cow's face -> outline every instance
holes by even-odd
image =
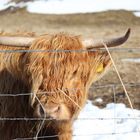
[[[96,81],[104,72],[107,66],[110,66],[110,60],[107,54],[101,53],[97,54],[86,52],[88,53],[80,54],[75,54],[80,56],[83,58],[80,62],[76,61],[78,63],[72,64],[71,64],[67,62],[63,67],[61,64],[57,64],[53,66],[53,72],[48,74],[51,74],[49,75],[45,74],[48,70],[44,68],[45,71],[42,82],[37,95],[42,105],[41,106],[37,99],[36,102],[36,109],[35,114],[39,117],[44,116],[44,112],[45,113],[47,117],[52,118],[58,120],[67,120],[76,117],[79,111],[82,107],[84,104],[86,100],[86,94],[89,88],[93,81]],[[56,73],[54,69],[55,69],[56,66]],[[71,61],[75,61],[74,59]]]
[[[46,115],[48,117],[58,120],[67,120],[76,117],[86,100],[86,94],[92,82],[97,80],[100,75],[104,72],[105,68],[109,64],[110,60],[107,53],[97,52],[93,52],[86,50],[77,37],[72,38],[65,36],[60,36],[53,39],[48,46],[48,41],[45,46],[46,48],[51,46],[52,50],[57,50],[58,47],[63,52],[51,52],[43,53],[41,59],[39,54],[35,54],[31,57],[36,58],[41,61],[32,60],[33,63],[29,65],[32,72],[32,80],[34,80],[33,84],[34,90],[33,90],[40,102],[35,98],[35,97],[31,99],[34,100],[35,113],[34,114],[39,117]],[[62,50],[72,50],[72,52],[65,52]],[[85,50],[80,52],[74,50]],[[68,39],[68,42],[64,41]],[[44,45],[45,43],[42,41]]]
[[[50,49],[57,52],[49,52],[33,53],[27,54],[28,63],[27,68],[29,74],[31,75],[30,80],[32,83],[32,87],[31,91],[36,95],[31,97],[31,102],[35,109],[35,115],[40,117],[44,115],[57,120],[67,120],[76,117],[79,111],[85,103],[86,99],[86,94],[91,84],[103,76],[105,72],[110,66],[111,62],[108,54],[105,50],[104,52],[98,50],[97,52],[91,51],[94,48],[92,47],[99,48],[105,47],[101,41],[96,43],[92,40],[86,41],[82,41],[77,37],[73,37],[62,34],[55,35],[49,35],[43,36],[37,40],[31,45],[30,49],[40,49],[45,51]],[[126,41],[129,36],[130,30],[128,30],[125,36],[116,39],[104,41],[110,47],[114,46],[119,45]],[[36,98],[35,100],[36,96],[38,100]]]

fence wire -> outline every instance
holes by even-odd
[[[71,136],[76,137],[89,136],[93,136],[104,135],[102,136],[107,135],[118,135],[122,134],[120,135],[132,133],[131,131],[126,131],[128,132],[114,133],[109,133],[103,134],[105,133],[100,133],[96,134],[98,133],[92,134],[83,134],[77,135],[73,135]],[[54,135],[52,136],[38,136],[38,139],[51,138],[55,138],[61,136],[59,135]],[[26,137],[28,138],[21,138],[11,139],[14,140],[35,140],[35,137],[30,138]],[[134,132],[133,131],[133,133],[134,133]]]
[[[38,52],[53,52],[57,53],[62,52],[75,52],[79,53],[87,51],[85,50],[25,50],[19,49],[17,50],[0,50],[0,53],[20,53],[27,52],[25,53]],[[114,107],[114,117],[101,117],[79,118],[75,120],[79,121],[94,120],[101,120],[99,121],[108,120],[114,120],[114,125],[115,123],[116,125],[115,121],[118,120],[124,119],[135,120],[140,120],[140,117],[115,117],[115,115],[116,111]],[[48,118],[31,118],[23,117],[16,118],[4,117],[0,117],[0,121],[50,121],[54,119]],[[73,134],[73,137],[92,136],[97,135],[119,135],[133,133],[137,133],[137,131],[133,131],[119,132],[119,133],[115,131],[114,132],[106,133],[97,133],[87,134],[83,134],[77,135],[79,134]],[[108,84],[106,85],[97,85],[90,88],[93,89],[110,88],[114,89],[113,90],[114,96],[114,101],[116,104],[116,99],[115,93],[116,95],[115,87],[120,87],[123,85],[121,84]],[[136,53],[140,52],[140,48],[109,48],[109,51],[114,52],[136,52]],[[60,136],[58,135],[53,135],[49,136],[41,136],[29,138],[16,138],[12,140],[33,140],[37,138],[39,139],[50,138],[54,138]],[[9,94],[4,94],[0,93],[0,97],[14,97],[25,96],[29,96],[34,93],[27,93],[13,94],[15,93]],[[140,83],[125,83],[125,86],[128,87],[139,87],[140,85]],[[92,52],[99,51],[105,51],[107,50],[105,48],[99,49],[94,48],[96,49],[87,50]],[[42,92],[38,94],[43,94],[52,93],[52,94],[55,92]],[[75,89],[70,89],[73,90],[77,90]],[[115,125],[113,126],[116,127]]]
[[[42,52],[55,53],[53,52],[58,53],[63,52],[67,53],[72,52],[81,53],[87,51],[86,49],[72,50],[37,50],[23,49],[18,49],[16,50],[0,50],[0,53],[22,53],[27,52],[25,53],[37,52],[39,53],[40,51],[40,53]],[[118,48],[112,47],[107,49],[109,49],[109,51],[114,52],[128,52],[132,53],[133,52],[138,53],[140,52],[140,48],[139,47],[135,48]],[[104,48],[95,48],[93,49],[89,49],[88,51],[90,52],[103,51],[103,52],[107,50]]]

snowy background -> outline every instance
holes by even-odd
[[[76,135],[72,138],[75,140],[140,140],[140,111],[136,110],[132,111],[132,109],[128,108],[123,104],[116,104],[112,103],[107,105],[105,108],[101,109],[95,106],[89,101],[88,101],[81,113],[78,120],[75,122],[74,127],[74,135]],[[24,7],[26,6],[28,12],[34,13],[51,14],[66,14],[83,13],[98,12],[110,10],[119,10],[121,9],[131,11],[137,16],[140,16],[140,0],[47,0],[37,0],[33,2],[21,3],[16,4],[13,2],[8,4],[6,3],[10,0],[0,0],[0,10],[4,10],[10,6],[19,7]],[[129,60],[123,60],[126,61],[131,61]],[[101,100],[98,101],[101,102]]]
[[[28,11],[32,13],[52,14],[65,14],[82,13],[99,12],[109,10],[119,10],[121,9],[133,11],[133,12],[136,16],[140,16],[140,0],[36,0],[32,2],[23,3],[23,2],[16,4],[13,2],[7,5],[5,4],[11,0],[0,0],[0,10],[2,10],[8,7],[9,6],[17,6],[22,7],[26,6]]]
[[[74,134],[76,135],[74,138],[74,140],[139,140],[140,138],[140,111],[136,110],[132,111],[130,108],[126,108],[124,104],[116,104],[112,103],[107,105],[106,108],[102,109],[100,109],[97,107],[92,105],[92,104],[89,100],[81,113],[78,120],[75,122],[74,127]]]

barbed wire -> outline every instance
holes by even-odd
[[[114,132],[108,133],[98,133],[86,134],[82,134],[76,135],[78,134],[71,135],[74,137],[88,136],[92,136],[103,135],[118,135],[122,134],[120,135],[124,134],[135,133],[139,133],[136,131],[128,131],[124,132],[120,132],[112,133]],[[38,136],[38,139],[51,138],[59,137],[61,135],[53,135],[49,136]],[[32,137],[30,138],[16,138],[11,140],[34,140],[35,138],[36,137]]]
[[[114,87],[122,87],[122,84],[118,83],[115,83],[113,84],[98,85],[92,85],[94,86],[89,88],[91,89],[95,89],[94,88],[96,89],[101,88],[107,88],[111,87],[109,88]],[[123,84],[127,87],[132,87],[137,86],[135,87],[140,86],[140,83],[125,83]]]
[[[52,135],[50,136],[39,136],[37,137],[38,139],[51,138],[59,137],[59,135]],[[35,137],[27,138],[29,137],[25,138],[16,138],[11,140],[35,140],[37,138]]]
[[[120,120],[124,119],[133,120],[135,119],[140,120],[140,117],[135,117],[137,118],[131,117],[108,117],[110,118],[104,117],[98,117],[94,118],[95,117],[91,118],[82,118],[74,119],[78,121],[79,120],[80,122],[80,120],[84,121],[89,120],[102,120],[100,121],[105,120]],[[18,118],[8,118],[10,117],[4,118],[0,117],[0,121],[40,121],[44,120],[47,121],[54,120],[56,119],[48,118],[43,119],[45,118],[25,118],[27,117],[20,118],[16,117]]]
[[[86,49],[74,50],[36,50],[22,49],[19,49],[15,50],[0,50],[0,53],[22,53],[27,52],[25,53],[37,52],[41,52],[39,53],[43,52],[50,53],[56,52],[54,53],[66,52],[64,53],[73,52],[78,52],[76,53],[86,52],[87,50]],[[113,47],[108,49],[110,50],[108,51],[114,52],[118,52],[116,51],[121,52],[137,52],[135,53],[140,52],[140,48],[117,48]],[[106,49],[104,48],[93,48],[95,49],[90,49],[87,51],[91,52],[102,51],[106,51]]]
[[[94,86],[89,88],[91,89],[93,89],[106,88],[119,87],[123,86],[122,85],[118,83],[114,83],[114,84],[98,85],[92,85]],[[15,93],[9,94],[11,93],[7,94],[0,93],[0,97],[9,97],[24,96],[30,96],[32,94],[34,93],[18,93],[20,94]],[[125,83],[124,85],[127,87],[135,87],[140,86],[140,83]],[[41,91],[35,94],[52,94],[56,92],[54,91],[42,91],[41,93]],[[79,90],[79,88],[67,88],[62,90],[73,90],[71,91]],[[73,93],[72,91],[71,93]]]

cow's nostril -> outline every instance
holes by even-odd
[[[48,112],[51,113],[55,113],[59,111],[60,110],[60,106],[58,106],[48,109]]]
[[[54,113],[59,111],[60,110],[60,106],[58,106],[52,109],[53,114]]]

